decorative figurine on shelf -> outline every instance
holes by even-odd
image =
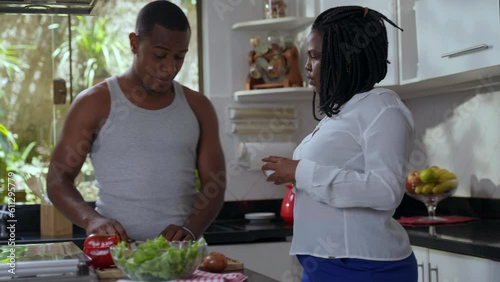
[[[264,14],[266,19],[279,18],[286,17],[286,11],[287,5],[285,0],[264,0]]]
[[[246,81],[245,90],[288,87],[303,87],[303,82],[299,67],[299,54],[298,50],[294,44],[292,37],[283,37],[273,33],[269,33],[267,43],[263,42],[257,34],[250,39],[250,44],[252,48],[248,55],[249,71]]]

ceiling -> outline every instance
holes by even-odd
[[[0,0],[0,14],[65,14],[88,15],[94,14],[98,1],[100,4],[108,0]]]

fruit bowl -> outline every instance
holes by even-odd
[[[189,278],[198,267],[207,252],[207,244],[203,238],[197,241],[167,241],[162,235],[152,240],[147,240],[146,242],[130,246],[123,242],[121,242],[115,246],[110,247],[111,254],[116,265],[128,278],[137,281],[162,281]]]
[[[439,202],[453,195],[457,191],[458,184],[456,175],[448,170],[435,166],[423,169],[419,171],[411,171],[406,178],[405,193],[411,197],[420,201],[426,205],[428,212],[428,217],[422,217],[418,220],[433,222],[444,221],[448,220],[446,218],[438,217],[435,214],[436,207]]]

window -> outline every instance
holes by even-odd
[[[43,194],[44,178],[51,153],[69,107],[70,100],[82,90],[111,75],[120,73],[130,66],[132,60],[127,35],[134,30],[137,13],[148,1],[138,1],[108,0],[95,16],[37,15],[33,14],[19,15],[0,15],[0,115],[0,201],[6,202],[8,180],[16,182],[16,202],[39,203],[40,199],[36,195]],[[192,34],[190,46],[183,68],[175,79],[194,90],[199,90],[198,33],[197,0],[174,0],[185,11],[191,24]],[[87,160],[76,183],[87,201],[96,200],[96,190],[93,185],[93,169]],[[53,89],[53,81],[58,81],[68,89],[66,104],[54,104]],[[13,171],[15,179],[9,180],[8,171]]]

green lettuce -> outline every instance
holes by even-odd
[[[185,242],[182,248],[175,243],[168,242],[162,235],[156,238],[137,245],[135,247],[129,248],[125,242],[121,242],[112,248],[111,251],[115,264],[127,275],[132,279],[144,281],[156,281],[172,279],[179,279],[188,278],[196,269],[200,263],[202,258],[206,255],[206,243],[203,238],[194,242]]]

